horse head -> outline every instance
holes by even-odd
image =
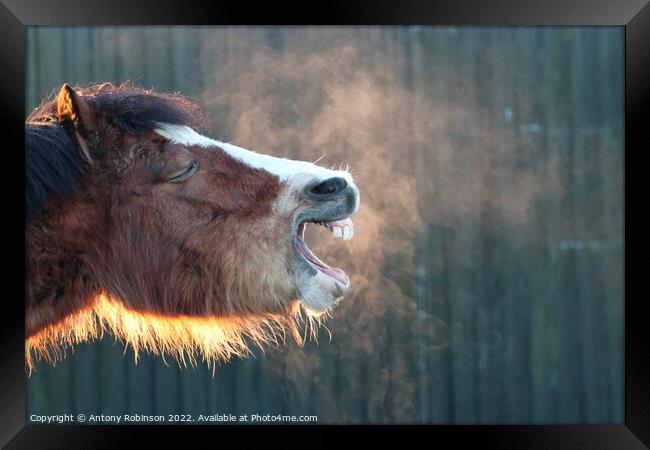
[[[303,236],[308,223],[329,227],[334,237],[350,239],[354,231],[349,217],[359,209],[359,191],[348,171],[328,169],[315,164],[265,155],[206,137],[198,132],[205,121],[196,102],[177,94],[161,94],[125,85],[107,84],[73,88],[66,84],[31,114],[26,123],[27,146],[26,239],[27,243],[26,352],[30,368],[32,355],[52,361],[56,360],[61,347],[100,337],[107,330],[137,349],[194,360],[198,354],[210,363],[248,352],[247,337],[258,343],[276,339],[288,327],[297,337],[296,321],[303,313],[317,319],[347,293],[351,282],[343,270],[328,266],[309,249]]]

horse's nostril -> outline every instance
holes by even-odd
[[[312,196],[318,198],[327,198],[331,196],[339,193],[344,190],[347,186],[347,182],[344,178],[338,177],[334,177],[326,180],[315,185],[308,187],[308,193]]]

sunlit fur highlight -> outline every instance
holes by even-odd
[[[76,344],[103,338],[104,333],[109,333],[125,344],[125,351],[132,347],[137,364],[140,350],[159,356],[172,355],[181,367],[196,366],[201,359],[214,371],[218,363],[227,361],[232,358],[252,354],[247,341],[251,341],[263,350],[266,345],[277,346],[286,341],[286,331],[290,333],[301,347],[307,338],[315,339],[323,316],[307,315],[298,302],[294,304],[292,314],[270,314],[245,317],[198,317],[182,315],[166,316],[126,309],[120,301],[101,294],[87,307],[68,316],[58,323],[47,326],[26,340],[25,354],[26,368],[30,375],[38,360],[44,360],[54,365],[65,357],[67,347],[73,351]]]

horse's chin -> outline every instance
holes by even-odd
[[[310,315],[317,316],[327,311],[343,298],[350,288],[349,278],[347,283],[343,283],[317,270],[317,273],[308,279],[300,291],[300,299],[304,308]]]

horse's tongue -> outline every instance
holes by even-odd
[[[319,270],[325,273],[335,279],[341,283],[345,286],[349,286],[349,279],[347,275],[343,270],[336,268],[330,268],[318,267]]]
[[[339,269],[329,269],[318,267],[318,271],[316,277],[319,284],[327,288],[331,292],[336,292],[338,296],[343,296],[350,289],[350,283],[349,279],[345,273]]]
[[[326,226],[332,230],[332,234],[336,237],[342,238],[345,240],[351,239],[354,233],[353,222],[349,217],[344,219],[328,222],[326,222]]]

